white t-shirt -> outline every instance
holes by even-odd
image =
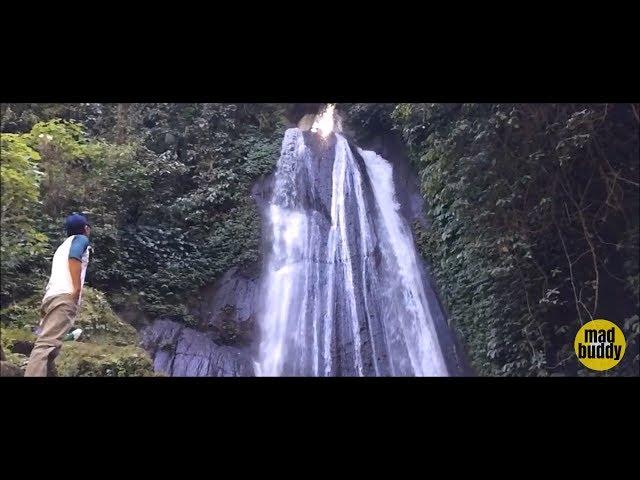
[[[81,275],[81,293],[84,282],[89,259],[89,239],[84,235],[73,235],[69,237],[59,246],[54,255],[52,263],[51,275],[45,291],[43,302],[48,298],[62,294],[72,294],[74,290],[68,263],[70,258],[74,258],[82,262]],[[78,305],[81,303],[82,292],[78,300]]]

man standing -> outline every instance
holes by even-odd
[[[62,339],[72,326],[80,304],[87,265],[89,260],[89,237],[91,229],[84,215],[74,214],[66,218],[65,225],[67,239],[59,246],[54,255],[52,263],[51,275],[45,291],[41,309],[42,318],[40,322],[38,336],[33,349],[24,376],[55,376],[55,359],[59,354],[62,344]]]

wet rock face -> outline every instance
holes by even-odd
[[[259,272],[257,268],[246,267],[242,269],[234,268],[226,272],[224,276],[212,286],[204,289],[201,295],[203,299],[199,304],[194,312],[200,319],[200,329],[211,333],[213,340],[222,345],[249,347],[253,345],[257,337],[256,311],[258,290]]]
[[[240,268],[235,267],[226,272],[218,281],[200,291],[199,298],[190,301],[190,313],[198,319],[197,329],[187,328],[183,324],[168,318],[160,319],[140,328],[140,345],[152,356],[155,371],[170,376],[254,376],[253,360],[259,341],[259,331],[257,323],[258,296],[260,273],[260,265],[248,265]],[[273,177],[269,176],[262,179],[254,185],[252,196],[260,208],[269,201]]]
[[[303,133],[304,142],[310,150],[308,161],[296,179],[296,189],[300,197],[300,203],[304,208],[317,211],[327,219],[330,224],[331,218],[332,180],[336,139],[335,135],[331,134],[327,138],[323,138],[319,135],[308,131]]]
[[[254,376],[253,364],[248,350],[218,344],[214,341],[213,336],[210,332],[203,332],[192,329],[173,321],[159,319],[143,329],[140,333],[140,344],[153,358],[154,370],[170,376],[191,377],[211,377]]]

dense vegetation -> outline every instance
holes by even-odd
[[[428,231],[416,226],[417,241],[430,266],[448,314],[477,374],[522,375],[590,374],[580,368],[572,349],[576,329],[591,318],[608,318],[622,327],[628,342],[624,362],[610,374],[638,374],[639,300],[639,176],[638,105],[511,104],[341,104],[350,128],[363,140],[372,135],[401,135],[418,175],[432,225]],[[252,183],[275,167],[288,106],[279,104],[3,104],[2,111],[2,275],[0,301],[9,313],[40,294],[49,273],[51,255],[62,239],[61,220],[71,211],[87,212],[93,227],[94,256],[87,283],[105,293],[113,307],[152,317],[169,314],[191,323],[185,302],[230,267],[258,260],[260,222],[249,194]]]
[[[588,320],[602,318],[612,320],[623,329],[628,343],[624,363],[615,368],[615,374],[638,374],[639,296],[639,105],[515,104],[354,104],[343,106],[354,129],[370,134],[383,134],[393,130],[402,135],[417,170],[433,228],[425,232],[416,226],[419,245],[429,262],[452,322],[467,348],[473,366],[479,373],[489,375],[528,375],[585,374],[573,353],[573,341],[577,328]]]
[[[254,180],[273,169],[279,153],[282,130],[282,105],[259,104],[4,104],[2,108],[2,268],[1,300],[3,306],[41,291],[48,276],[49,259],[62,238],[61,224],[64,216],[73,211],[87,212],[92,228],[94,255],[87,283],[107,293],[113,306],[150,315],[172,314],[187,322],[192,321],[185,308],[185,299],[232,266],[257,259],[260,226],[255,207],[248,194]]]

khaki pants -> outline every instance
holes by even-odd
[[[37,376],[41,377],[56,376],[55,359],[59,354],[62,343],[62,339],[72,326],[78,307],[71,294],[63,294],[46,299],[41,308],[42,319],[40,323],[41,331],[32,350],[24,376]]]

